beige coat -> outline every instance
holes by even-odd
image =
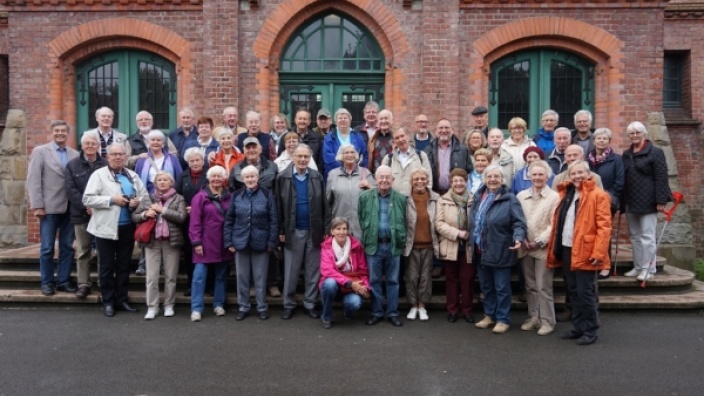
[[[406,245],[403,256],[410,256],[413,246],[415,234],[417,218],[417,210],[412,196],[411,195],[407,201],[406,212]],[[433,245],[434,255],[439,257],[439,239],[435,227],[437,207],[437,203],[440,198],[439,194],[435,193],[428,186],[427,189],[430,195],[427,206],[430,222]]]
[[[428,187],[432,189],[433,184],[432,169],[426,153],[422,151],[418,152],[412,147],[409,147],[410,157],[405,168],[403,167],[399,158],[399,149],[393,149],[393,155],[387,154],[382,161],[382,165],[389,166],[392,170],[392,174],[394,178],[392,188],[406,196],[410,196],[412,188],[411,177],[411,173],[418,168],[424,168],[428,174]]]
[[[450,196],[451,191],[449,191],[441,197],[438,203],[435,219],[435,223],[436,231],[439,236],[439,260],[456,261],[458,256],[459,243],[458,238],[460,231],[458,228],[458,213],[459,209]],[[473,196],[470,194],[467,206],[466,212],[461,214],[464,216],[469,216],[473,202]],[[471,243],[466,243],[467,255],[467,262],[471,264],[471,254],[470,249]],[[472,229],[468,230],[471,239]]]
[[[547,247],[552,231],[553,215],[559,204],[559,194],[545,185],[538,197],[533,197],[532,188],[519,192],[517,198],[521,205],[526,220],[527,228],[527,240],[531,242],[535,242],[539,241],[544,243],[544,248],[529,251],[521,247],[518,253],[518,257],[521,258],[528,255],[537,259],[547,260]]]
[[[26,187],[30,203],[30,209],[44,209],[47,214],[62,214],[67,213],[68,207],[68,199],[65,188],[65,183],[64,168],[52,142],[37,147],[33,150],[29,160]],[[67,160],[70,161],[78,157],[78,153],[74,148],[66,147]]]

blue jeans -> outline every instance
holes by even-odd
[[[372,290],[372,315],[378,317],[384,317],[384,311],[382,307],[383,295],[381,287],[382,276],[385,275],[387,308],[386,313],[386,317],[396,317],[400,314],[398,313],[399,287],[400,256],[392,256],[391,249],[391,245],[388,243],[383,244],[379,243],[376,254],[372,255],[366,255],[369,271],[370,282]]]
[[[211,263],[207,264],[199,263],[195,264],[191,289],[191,310],[200,313],[204,311],[204,300],[205,282],[209,269],[215,270],[215,282],[213,304],[214,308],[224,306],[226,295],[226,278],[228,267],[228,262],[221,263]]]
[[[478,273],[482,292],[484,295],[483,306],[484,314],[495,321],[510,324],[511,292],[511,282],[510,284],[511,271],[511,267],[500,268],[478,265]]]
[[[323,308],[322,315],[322,321],[331,321],[332,313],[332,308],[333,302],[339,291],[339,286],[335,280],[331,278],[327,278],[322,284],[320,290]],[[359,310],[362,304],[362,297],[355,293],[349,293],[343,296],[343,304],[346,317],[347,316],[351,316],[352,312]]]
[[[70,212],[62,214],[47,214],[40,222],[40,268],[41,282],[42,286],[54,284],[54,272],[55,270],[54,263],[55,242],[57,230],[59,234],[59,255],[57,271],[59,285],[69,282],[75,253],[73,246],[75,236],[73,224],[70,223]]]

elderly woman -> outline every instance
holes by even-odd
[[[472,161],[474,161],[474,154],[478,150],[487,147],[487,140],[485,134],[480,130],[474,130],[469,132],[466,139],[464,143],[468,148],[471,155]]]
[[[477,268],[482,292],[484,296],[483,304],[485,317],[474,326],[483,330],[494,324],[493,333],[502,334],[509,330],[510,324],[511,292],[511,267],[517,262],[517,252],[526,237],[526,225],[524,215],[519,202],[504,183],[501,167],[492,164],[484,172],[484,185],[476,192],[470,218],[472,261]]]
[[[274,141],[278,148],[280,138],[289,131],[290,127],[288,120],[285,114],[279,113],[270,118],[270,125],[272,129],[270,132],[270,136]]]
[[[254,284],[258,316],[262,320],[268,319],[268,306],[266,302],[266,293],[268,262],[269,254],[276,249],[278,240],[278,215],[275,197],[271,190],[260,187],[258,183],[259,171],[255,166],[249,165],[243,169],[241,173],[244,183],[244,188],[236,190],[231,197],[224,224],[224,233],[225,247],[235,255],[237,278],[237,288],[239,309],[236,318],[237,322],[243,320],[248,316],[251,307],[249,294],[251,277]]]
[[[509,152],[513,159],[513,169],[516,170],[523,168],[525,165],[525,161],[523,155],[525,150],[530,147],[536,147],[536,144],[526,136],[527,128],[527,124],[521,117],[514,117],[509,122],[508,127],[510,135],[502,144],[502,148]]]
[[[233,133],[227,128],[225,128],[218,134],[217,139],[219,146],[212,159],[208,161],[210,166],[219,165],[226,169],[229,174],[234,166],[244,160],[245,156],[238,148],[234,146],[234,142],[235,138]]]
[[[300,141],[299,135],[296,133],[286,133],[283,138],[285,149],[274,162],[278,168],[278,172],[280,173],[290,165],[293,163],[293,153],[297,146],[299,145]],[[308,167],[315,170],[318,170],[317,165],[315,161],[310,161]]]
[[[527,229],[527,236],[518,254],[521,261],[525,282],[529,317],[521,326],[521,330],[528,331],[538,329],[537,334],[543,336],[552,334],[556,322],[553,299],[553,270],[546,267],[547,253],[546,248],[551,236],[552,226],[552,218],[559,201],[559,195],[549,187],[547,183],[552,172],[546,161],[538,160],[533,162],[528,166],[532,185],[529,189],[521,191],[516,197],[520,203],[526,219]]]
[[[331,214],[329,218],[338,217],[342,217],[348,219],[348,232],[355,237],[361,238],[361,229],[358,218],[357,209],[359,195],[365,190],[372,188],[376,185],[372,174],[367,168],[359,165],[359,155],[355,147],[350,144],[343,144],[339,149],[336,157],[341,166],[331,171],[327,178],[326,189],[327,210],[329,210]]]
[[[561,339],[576,339],[578,345],[590,345],[597,341],[596,331],[600,327],[597,316],[596,271],[609,268],[609,243],[611,228],[610,199],[608,193],[597,187],[590,174],[588,162],[579,160],[569,165],[568,170],[569,179],[558,186],[560,201],[553,217],[552,233],[548,246],[548,255],[547,264],[549,268],[562,268],[566,285],[570,298],[573,328],[562,335]]]
[[[544,111],[541,117],[541,127],[533,137],[534,142],[546,155],[550,155],[555,147],[554,138],[554,133],[559,121],[559,116],[557,112],[549,108],[548,110]]]
[[[224,304],[226,297],[226,278],[228,265],[233,259],[233,253],[225,248],[223,234],[225,218],[225,213],[230,203],[230,192],[223,186],[227,176],[227,172],[223,167],[216,165],[208,170],[207,174],[208,184],[194,196],[191,205],[191,220],[189,226],[189,235],[193,248],[193,261],[195,265],[192,284],[191,311],[191,321],[196,322],[201,320],[201,315],[204,308],[204,301],[205,280],[209,269],[215,270],[215,280],[213,304],[215,316],[225,316]]]
[[[468,217],[469,211],[473,204],[473,196],[467,190],[467,172],[460,168],[454,168],[450,174],[451,189],[438,201],[435,220],[435,227],[439,237],[439,258],[444,267],[446,278],[446,299],[449,323],[455,323],[461,310],[467,323],[475,323],[472,314],[474,292],[473,287],[476,274],[476,268],[470,260],[468,249],[471,233]]]
[[[470,193],[474,195],[483,184],[483,173],[485,170],[491,163],[493,157],[490,149],[482,148],[475,151],[473,155],[474,168],[472,172],[468,177],[467,187]],[[483,133],[480,135],[484,136]]]
[[[348,233],[348,220],[342,217],[334,217],[331,222],[331,237],[327,238],[321,245],[320,281],[319,286],[323,308],[321,317],[323,328],[330,329],[332,325],[332,304],[338,293],[343,295],[344,317],[351,320],[355,311],[359,310],[362,304],[362,300],[370,297],[370,286],[366,261],[364,250],[360,242]]]
[[[147,312],[144,318],[148,320],[154,319],[159,313],[159,285],[160,269],[163,264],[165,298],[163,304],[165,317],[170,317],[174,315],[175,294],[180,258],[180,249],[183,244],[183,239],[182,225],[186,218],[186,206],[183,197],[173,188],[174,180],[171,174],[165,171],[159,171],[155,178],[155,192],[149,195],[149,199],[143,199],[137,209],[132,215],[132,219],[136,224],[155,218],[156,223],[149,243],[145,245],[146,257],[146,286]]]
[[[188,165],[189,169],[183,172],[176,182],[175,188],[177,193],[184,198],[187,216],[183,224],[183,231],[184,239],[182,247],[184,262],[184,270],[188,277],[188,281],[189,288],[184,292],[184,296],[190,296],[193,272],[192,249],[191,241],[189,235],[190,214],[192,199],[205,185],[207,181],[206,174],[204,170],[204,154],[199,148],[193,147],[186,150],[183,156]]]
[[[184,152],[191,147],[196,147],[200,149],[204,156],[204,159],[208,159],[211,154],[215,155],[220,144],[214,139],[212,135],[214,124],[212,118],[205,116],[198,118],[197,123],[198,137],[194,140],[186,142],[183,147]],[[205,165],[207,169],[207,162]]]
[[[631,145],[623,154],[625,186],[621,203],[621,212],[625,212],[628,223],[629,233],[632,245],[634,268],[624,274],[628,277],[635,277],[639,280],[647,280],[655,274],[656,266],[649,264],[656,259],[656,235],[657,213],[663,211],[666,204],[672,200],[671,193],[668,182],[668,170],[666,161],[663,151],[652,143],[648,138],[648,131],[642,123],[636,121],[629,124],[627,130]]]
[[[340,108],[335,113],[335,117],[337,128],[325,136],[323,144],[323,156],[325,172],[325,178],[334,169],[339,168],[338,152],[341,145],[352,145],[357,151],[360,161],[361,167],[367,167],[368,158],[366,145],[362,136],[357,132],[351,129],[352,115],[346,108]]]
[[[511,189],[513,193],[517,195],[521,191],[531,188],[532,184],[529,171],[529,165],[536,161],[545,160],[545,154],[541,149],[536,146],[532,146],[527,148],[523,153],[523,158],[526,165],[516,172],[513,179]],[[551,186],[554,179],[554,175],[551,170],[548,182],[548,186]]]
[[[425,306],[429,303],[432,296],[432,274],[434,258],[439,254],[439,245],[438,238],[435,228],[435,221],[438,201],[440,197],[427,186],[431,175],[426,169],[418,168],[411,173],[412,192],[406,207],[406,247],[404,253],[408,258],[405,274],[406,290],[406,298],[411,307],[406,319],[415,320],[417,316],[422,322],[429,319]]]
[[[164,134],[158,130],[152,130],[147,136],[147,141],[149,146],[149,150],[146,158],[141,158],[136,162],[135,170],[151,195],[155,192],[155,185],[154,183],[156,174],[160,171],[164,171],[170,174],[174,180],[178,178],[182,172],[180,162],[177,157],[169,153],[165,146],[166,138]]]

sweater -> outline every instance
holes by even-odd
[[[415,204],[417,211],[417,216],[416,229],[414,239],[413,248],[420,249],[425,249],[433,247],[432,231],[431,230],[430,217],[427,209],[430,196],[427,189],[421,193],[412,190],[412,198]]]

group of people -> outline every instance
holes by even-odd
[[[105,107],[96,110],[97,128],[81,134],[81,154],[66,145],[69,129],[65,121],[51,123],[52,142],[32,150],[27,183],[31,208],[40,221],[42,293],[73,292],[81,299],[90,294],[89,263],[94,246],[97,250],[100,288],[105,316],[113,317],[116,310],[137,311],[128,302],[129,273],[136,233],[150,233],[142,246],[144,264],[137,269],[146,275],[147,319],[174,315],[175,291],[181,256],[189,277],[192,321],[201,321],[206,294],[212,294],[213,314],[225,316],[226,284],[232,266],[237,278],[237,321],[249,317],[253,296],[259,319],[268,319],[267,291],[277,298],[283,284],[283,320],[290,319],[296,312],[299,277],[303,274],[305,313],[331,328],[333,300],[341,296],[347,319],[369,298],[372,312],[365,324],[374,325],[386,319],[394,326],[403,326],[398,307],[401,274],[410,308],[406,319],[430,320],[426,305],[431,301],[433,269],[444,270],[448,321],[454,323],[460,318],[501,335],[511,327],[511,269],[518,264],[525,283],[529,317],[520,329],[550,335],[555,327],[552,287],[554,267],[563,269],[573,326],[562,338],[576,339],[581,346],[595,342],[598,325],[595,279],[609,277],[611,216],[626,212],[634,254],[634,268],[624,275],[648,280],[654,273],[656,215],[670,199],[664,154],[648,140],[645,125],[635,121],[626,128],[632,146],[619,157],[610,146],[612,132],[606,128],[591,129],[592,115],[583,109],[575,114],[575,131],[558,127],[558,114],[550,109],[542,114],[542,128],[530,139],[525,121],[516,117],[508,123],[509,137],[489,126],[486,107],[473,109],[474,128],[464,134],[454,131],[451,121],[441,118],[431,132],[426,115],[416,116],[417,131],[394,125],[393,114],[372,101],[364,107],[364,121],[354,129],[351,112],[341,107],[333,115],[326,108],[317,112],[317,128],[311,129],[311,112],[298,109],[291,129],[284,114],[272,116],[270,133],[262,132],[259,112],[247,112],[241,128],[235,107],[225,108],[220,128],[210,117],[196,118],[189,108],[179,112],[180,126],[167,134],[152,129],[153,117],[146,110],[137,114],[138,133],[130,137],[112,129],[113,111]],[[485,317],[474,323],[474,282],[478,275]],[[54,238],[59,232],[58,280],[53,275]],[[78,288],[69,281],[76,240]],[[159,304],[159,273],[164,277],[164,300]]]

